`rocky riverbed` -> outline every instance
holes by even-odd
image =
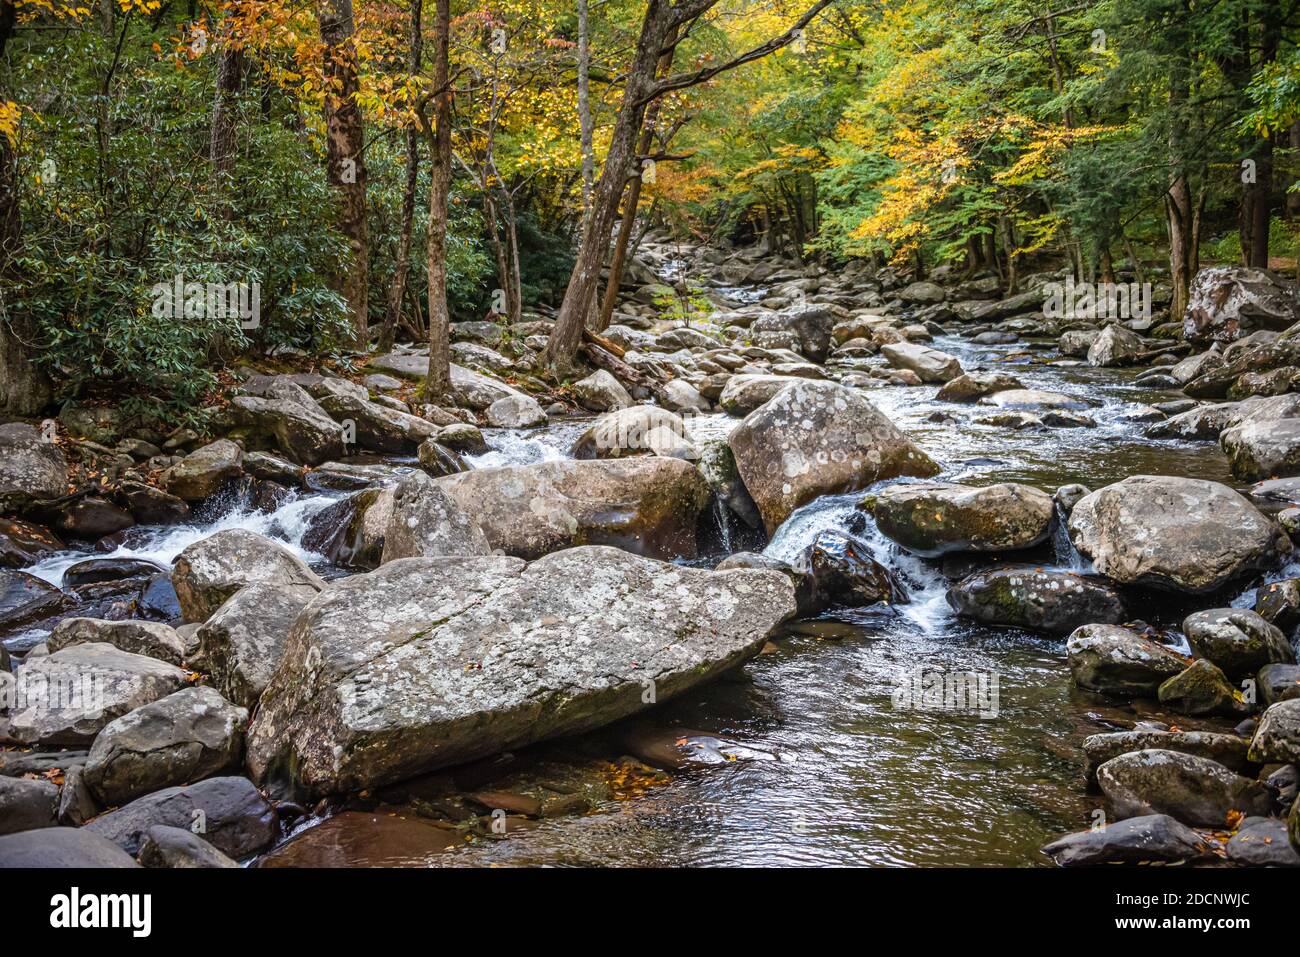
[[[1044,314],[1049,273],[1006,295],[995,278],[937,272],[920,283],[862,264],[834,273],[745,250],[689,248],[651,238],[643,247],[612,326],[587,346],[592,373],[554,387],[535,373],[548,322],[454,324],[454,404],[423,406],[413,392],[426,361],[414,346],[372,358],[357,372],[245,367],[212,435],[141,430],[113,408],[67,407],[57,423],[0,425],[3,574],[0,745],[0,859],[190,866],[644,864],[1300,864],[1296,769],[1300,756],[1300,569],[1290,539],[1300,515],[1300,341],[1296,290],[1262,272],[1203,269],[1186,318],[1062,319]],[[662,318],[675,297],[689,321]]]

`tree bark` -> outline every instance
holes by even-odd
[[[1190,54],[1186,47],[1187,39],[1184,33],[1170,70],[1169,91],[1170,128],[1168,147],[1169,187],[1165,197],[1169,240],[1170,274],[1173,287],[1170,318],[1180,322],[1187,307],[1191,277],[1191,257],[1193,214],[1190,186],[1188,181],[1186,156],[1187,122],[1185,111],[1190,89]]]
[[[51,381],[35,362],[38,349],[38,329],[30,314],[16,312],[11,305],[9,290],[13,287],[22,237],[22,224],[18,190],[17,157],[13,144],[0,133],[0,411],[7,415],[29,416],[39,414],[52,399]],[[16,26],[16,6],[13,0],[0,0],[0,63],[4,63],[5,50]],[[0,85],[0,100],[7,100],[6,89]]]
[[[236,144],[236,120],[235,113],[237,98],[243,87],[244,59],[241,51],[227,42],[223,45],[218,64],[211,122],[210,145],[210,161],[214,192],[221,196],[227,189],[233,169]],[[223,201],[223,208],[227,216],[233,214],[233,205]]]
[[[361,111],[356,99],[358,89],[357,58],[352,0],[327,0],[319,15],[321,38],[324,46],[325,118],[327,133],[327,181],[340,192],[338,226],[348,242],[352,255],[351,269],[340,279],[339,290],[347,302],[351,316],[354,348],[364,351],[368,340],[369,241],[366,214],[366,171],[363,152],[364,134]]]
[[[578,0],[577,87],[577,103],[580,127],[583,216],[585,220],[589,213],[594,180],[593,120],[590,103],[590,41],[588,11],[588,0]]]
[[[405,131],[406,162],[405,166],[406,178],[404,187],[400,231],[394,271],[389,287],[386,313],[379,337],[378,348],[382,353],[392,349],[404,299],[412,240],[418,176],[419,152],[419,136],[413,120]],[[422,49],[422,0],[413,0],[411,5],[409,73],[413,78],[421,69]]]
[[[424,400],[432,402],[443,398],[450,392],[449,311],[447,296],[446,249],[447,216],[452,170],[451,130],[452,114],[452,93],[450,89],[449,52],[449,0],[435,0],[434,55],[435,118],[431,130],[431,168],[427,248],[429,364],[423,390]]]

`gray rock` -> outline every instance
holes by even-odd
[[[56,826],[60,788],[50,781],[0,776],[0,836],[40,828],[49,828]]]
[[[1300,665],[1270,664],[1260,668],[1256,679],[1259,696],[1259,700],[1268,705],[1281,701],[1300,698]]]
[[[1191,826],[1222,828],[1227,825],[1229,813],[1235,811],[1247,815],[1268,815],[1272,809],[1273,799],[1267,788],[1260,782],[1246,778],[1209,759],[1169,750],[1149,749],[1120,755],[1101,765],[1096,775],[1111,814],[1120,819],[1152,814],[1167,814]]]
[[[684,459],[695,459],[698,453],[690,441],[686,424],[678,414],[655,406],[637,405],[605,414],[595,421],[575,442],[571,449],[573,457],[580,460],[621,458],[626,456],[651,454]]]
[[[234,424],[251,427],[272,438],[278,448],[292,460],[303,465],[314,466],[345,455],[343,428],[329,416],[319,404],[304,392],[299,401],[283,397],[235,396],[230,403],[230,411]]]
[[[1296,656],[1282,631],[1253,611],[1235,608],[1224,608],[1195,612],[1183,621],[1183,630],[1195,654],[1218,665],[1227,676],[1235,681],[1254,675],[1264,664],[1295,664]]]
[[[1139,475],[1105,487],[1085,497],[1074,508],[1067,523],[1074,546],[1092,560],[1097,571],[1119,582],[1197,593],[1208,593],[1247,573],[1272,568],[1292,547],[1284,532],[1238,493],[1219,483],[1196,479]]]
[[[881,353],[894,367],[913,371],[925,382],[936,382],[947,383],[964,374],[959,360],[955,357],[930,347],[913,343],[892,343],[881,346]]]
[[[490,425],[501,428],[526,428],[544,424],[547,419],[546,414],[536,400],[527,395],[519,394],[504,397],[493,402],[486,410],[486,417]]]
[[[1046,845],[1042,851],[1062,866],[1090,866],[1108,864],[1174,863],[1198,859],[1208,854],[1209,846],[1198,833],[1165,814],[1150,814],[1109,823],[1100,828],[1070,834]]]
[[[116,719],[103,729],[93,743],[83,774],[91,793],[104,805],[118,805],[162,788],[191,783],[238,766],[243,750],[243,734],[249,711],[231,704],[212,688],[196,687],[183,689]]]
[[[822,495],[860,490],[880,480],[905,475],[928,477],[938,472],[938,466],[871,403],[853,390],[830,382],[799,380],[741,421],[728,438],[741,478],[759,510],[770,536],[796,508]]]
[[[197,501],[210,497],[223,489],[228,483],[242,474],[242,448],[229,439],[220,439],[191,453],[164,473],[163,480],[168,492],[186,501]]]
[[[59,446],[31,425],[19,422],[10,422],[0,425],[0,508],[9,511],[37,500],[58,498],[68,492],[68,463]]]
[[[1106,327],[1097,337],[1088,349],[1087,357],[1089,365],[1107,367],[1131,364],[1143,350],[1142,340],[1138,335],[1119,325],[1114,324]]]
[[[197,632],[198,647],[194,655],[194,665],[206,672],[212,684],[230,701],[245,708],[253,708],[280,661],[289,630],[300,613],[317,594],[317,589],[311,586],[254,583],[240,590],[219,607]]]
[[[55,652],[72,645],[88,643],[106,643],[130,653],[149,656],[179,666],[185,659],[186,648],[183,640],[171,626],[157,622],[134,620],[113,621],[88,618],[66,618],[56,625],[47,642],[50,651]]]
[[[950,588],[947,594],[947,602],[960,615],[997,627],[1017,627],[1054,635],[1066,635],[1089,623],[1117,624],[1126,620],[1125,607],[1119,595],[1102,581],[1067,572],[1042,571],[1030,568],[1006,568],[974,573]]]
[[[66,868],[89,869],[139,867],[134,859],[114,843],[84,828],[57,827],[21,832],[0,837],[0,868]]]
[[[320,401],[322,408],[344,427],[345,439],[367,449],[390,453],[410,452],[438,432],[439,426],[424,418],[375,402],[349,394],[325,395]]]
[[[1162,682],[1184,670],[1188,662],[1174,650],[1150,640],[1128,629],[1106,624],[1089,624],[1076,629],[1070,636],[1066,645],[1068,663],[1075,682],[1081,688],[1113,695],[1130,697],[1154,695]]]
[[[607,412],[629,407],[633,401],[626,389],[612,374],[602,369],[574,383],[572,389],[579,403],[591,412]]]
[[[1248,710],[1237,695],[1236,690],[1218,667],[1204,658],[1196,660],[1179,674],[1164,681],[1157,690],[1157,698],[1161,704],[1174,711],[1193,716],[1207,716],[1212,715],[1239,716]]]
[[[961,375],[947,382],[936,395],[937,400],[967,403],[972,403],[984,396],[999,392],[1015,390],[1023,390],[1023,384],[1014,376],[1004,373],[981,372],[977,371]]]
[[[1263,713],[1250,746],[1250,759],[1261,764],[1270,762],[1291,763],[1300,763],[1300,699],[1290,699],[1270,705]]]
[[[492,550],[482,528],[456,500],[434,482],[421,474],[416,474],[403,481],[392,492],[392,504],[382,538],[381,563],[403,558],[460,555],[488,555]]]
[[[63,785],[60,791],[57,816],[59,824],[67,826],[81,826],[99,814],[101,809],[84,782],[82,766],[75,766],[68,769],[65,775]]]
[[[137,857],[139,864],[148,868],[239,868],[238,863],[199,836],[186,829],[164,825],[156,825],[148,829],[143,838]]]
[[[1214,761],[1238,773],[1245,773],[1249,764],[1247,756],[1249,741],[1236,735],[1202,731],[1172,731],[1135,730],[1092,735],[1084,739],[1085,775],[1089,783],[1095,783],[1097,768],[1111,759],[1125,753],[1151,749],[1169,750],[1194,755]]]
[[[248,764],[258,782],[315,793],[343,792],[396,780],[548,738],[590,730],[673,696],[756,654],[771,630],[795,610],[793,588],[785,575],[768,571],[709,572],[644,559],[613,548],[579,547],[528,563],[508,557],[404,559],[332,584],[295,623],[284,662],[263,697],[248,737]]]
[[[14,693],[16,704],[10,711],[10,735],[24,743],[75,747],[89,744],[106,724],[122,715],[182,688],[188,681],[188,672],[153,658],[122,651],[110,644],[77,644],[43,657],[29,658],[18,673]]]
[[[1055,512],[1052,496],[1030,486],[1008,483],[977,488],[946,482],[897,483],[863,500],[875,518],[880,531],[910,551],[929,557],[955,551],[998,552],[1028,548],[1047,539]]]
[[[1233,266],[1202,268],[1192,280],[1183,333],[1188,340],[1229,342],[1258,329],[1283,331],[1300,319],[1300,293],[1295,285],[1265,270]]]
[[[694,557],[697,548],[696,533],[698,516],[710,501],[710,491],[699,471],[686,461],[657,457],[637,457],[617,460],[561,461],[475,470],[435,480],[434,484],[473,517],[486,536],[491,549],[528,559],[577,544],[610,544],[653,557]]]
[[[1235,476],[1247,480],[1257,480],[1300,475],[1300,418],[1280,419],[1248,422],[1225,430],[1220,434],[1220,442]]]
[[[392,488],[370,488],[353,494],[325,508],[313,516],[300,542],[303,548],[321,555],[330,563],[341,567],[371,569],[380,565],[387,527],[392,515],[395,494]]]
[[[1286,821],[1280,818],[1268,817],[1250,817],[1245,819],[1226,845],[1227,860],[1242,866],[1263,867],[1300,867],[1300,852],[1288,841]]]
[[[231,529],[218,532],[185,548],[175,560],[172,575],[172,581],[186,621],[203,622],[238,590],[256,582],[292,586],[308,586],[318,590],[325,584],[307,565],[278,543],[248,530]]]
[[[225,854],[237,859],[246,857],[269,846],[277,836],[277,815],[271,805],[245,777],[216,777],[183,787],[173,787],[148,795],[90,821],[83,829],[112,841],[129,854],[136,854],[151,828],[160,825],[175,827],[198,834]]]
[[[762,406],[784,389],[792,385],[791,378],[784,376],[757,374],[738,374],[731,377],[723,388],[718,400],[720,407],[729,414],[735,416],[745,416]]]
[[[11,631],[21,626],[56,614],[72,602],[72,598],[58,588],[28,573],[9,569],[0,569],[0,630]]]

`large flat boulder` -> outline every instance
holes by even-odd
[[[9,710],[10,733],[18,742],[69,747],[87,746],[111,720],[185,687],[189,674],[181,669],[151,657],[126,652],[106,643],[75,644],[49,655],[30,659],[18,672],[13,694],[16,705]]]
[[[1097,571],[1121,583],[1196,593],[1209,593],[1244,575],[1274,567],[1292,547],[1281,528],[1230,487],[1214,482],[1196,479],[1144,475],[1131,477],[1085,496],[1075,505],[1067,524],[1075,548],[1092,560]]]
[[[172,581],[186,622],[203,622],[239,589],[256,582],[293,586],[323,587],[323,581],[307,565],[281,545],[265,537],[244,529],[230,529],[220,531],[185,548],[176,559],[172,574]]]
[[[657,457],[637,457],[617,460],[559,461],[476,470],[436,479],[433,484],[448,495],[481,528],[491,549],[528,559],[575,545],[607,544],[657,558],[692,557],[697,552],[696,529],[699,516],[710,500],[710,489],[698,470],[685,460]]]
[[[710,572],[645,559],[614,548],[580,546],[527,563],[505,556],[397,560],[374,572],[334,582],[301,614],[290,636],[285,659],[262,700],[248,737],[248,764],[258,782],[313,794],[352,791],[553,737],[590,730],[667,699],[755,655],[771,630],[795,610],[793,588],[785,575],[765,570]]]
[[[411,452],[423,442],[436,435],[440,427],[427,419],[345,392],[340,392],[321,397],[320,406],[343,426],[345,439],[369,450],[391,453]]]
[[[685,421],[677,413],[654,406],[636,405],[614,411],[601,416],[575,440],[570,452],[575,459],[613,459],[639,455],[656,455],[687,459],[697,458],[698,453],[691,442]]]
[[[831,382],[799,380],[746,417],[727,438],[741,478],[760,512],[770,536],[794,510],[820,496],[861,490],[880,480],[905,475],[927,477],[938,473],[938,466],[870,402],[854,390]]]
[[[1007,483],[978,488],[943,482],[897,483],[869,497],[864,502],[875,518],[881,532],[908,550],[920,555],[933,556],[955,551],[998,552],[1028,548],[1047,539],[1055,512],[1052,496],[1031,486]]]
[[[294,461],[303,465],[315,466],[345,455],[343,427],[307,396],[308,404],[281,397],[237,396],[230,401],[230,412],[235,424],[251,427],[273,438],[277,447]]]

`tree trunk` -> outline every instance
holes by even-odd
[[[17,155],[7,137],[0,133],[0,411],[7,415],[38,415],[51,400],[52,391],[49,379],[36,364],[38,329],[29,314],[14,311],[7,290],[11,289],[22,238],[22,225],[18,190]],[[12,0],[0,0],[0,62],[16,25],[16,7]],[[0,87],[0,100],[5,100],[7,91]]]
[[[636,139],[644,118],[644,101],[651,93],[658,60],[672,23],[673,11],[667,0],[649,0],[633,58],[627,72],[622,103],[616,117],[603,170],[593,192],[591,213],[584,225],[573,272],[543,356],[545,363],[561,372],[569,366],[577,350],[600,277],[600,270],[626,179],[634,173]]]
[[[446,250],[447,213],[452,172],[451,128],[452,116],[452,93],[450,89],[449,54],[449,0],[435,0],[434,79],[436,111],[431,134],[431,162],[429,215],[427,242],[429,364],[423,391],[424,400],[432,402],[442,399],[450,392],[449,311],[447,299]]]
[[[1187,121],[1185,111],[1190,89],[1190,59],[1184,35],[1183,46],[1178,51],[1170,69],[1169,92],[1170,126],[1168,149],[1169,175],[1170,184],[1165,198],[1169,239],[1170,274],[1173,287],[1170,316],[1173,321],[1181,321],[1187,306],[1191,276],[1191,241],[1193,212],[1186,162]]]
[[[406,161],[405,166],[406,178],[404,187],[400,231],[394,273],[389,287],[386,313],[379,337],[378,349],[383,353],[392,349],[404,299],[414,224],[414,216],[418,181],[419,139],[413,120],[405,132]],[[409,74],[413,77],[420,73],[422,53],[422,0],[412,0],[411,8]]]
[[[235,113],[237,98],[243,87],[244,59],[241,51],[231,46],[229,41],[223,46],[218,64],[211,122],[210,160],[214,194],[223,197],[222,210],[227,219],[233,215],[233,204],[227,201],[236,147],[236,120]]]
[[[319,16],[321,38],[324,46],[325,116],[327,135],[327,181],[340,191],[340,203],[338,224],[352,251],[351,267],[339,284],[339,290],[347,302],[351,314],[354,348],[364,351],[368,338],[368,271],[369,249],[366,213],[366,171],[363,152],[364,142],[361,110],[356,101],[358,86],[353,9],[351,0],[327,0]]]
[[[583,216],[585,220],[589,214],[594,177],[593,121],[590,103],[590,42],[588,12],[588,0],[578,0],[577,87],[577,103],[580,127]]]

